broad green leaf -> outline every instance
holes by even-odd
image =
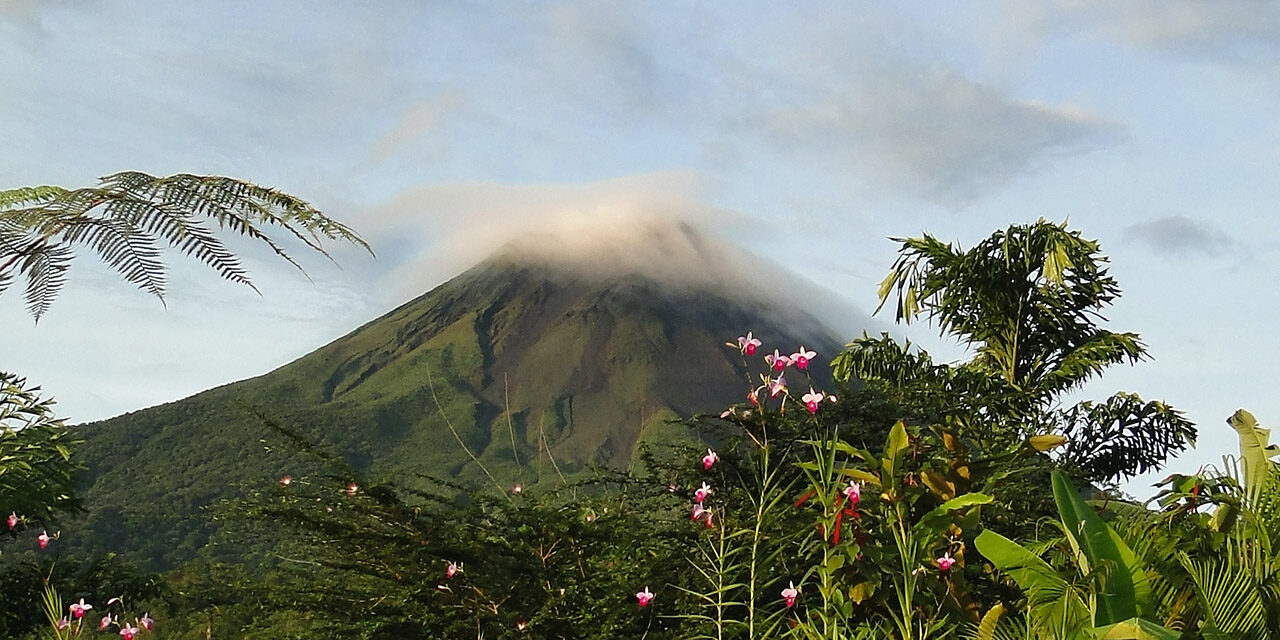
[[[1233,504],[1225,503],[1219,505],[1214,511],[1210,523],[1210,527],[1215,531],[1226,533],[1232,529],[1238,518],[1240,511],[1238,506]]]
[[[903,455],[909,447],[909,438],[903,421],[899,420],[892,427],[885,446],[883,465],[886,472],[889,477],[885,479],[892,483],[891,477],[900,469]]]
[[[1097,628],[1095,632],[1100,640],[1179,640],[1183,637],[1181,633],[1140,618],[1134,618],[1117,623]]]
[[[982,493],[968,493],[954,498],[940,505],[924,515],[913,528],[913,533],[923,542],[927,542],[928,538],[938,535],[950,523],[952,511],[953,512],[992,502],[992,497]]]
[[[1049,241],[1042,270],[1043,275],[1048,282],[1059,285],[1064,284],[1064,272],[1073,266],[1063,243],[1056,238]]]
[[[852,602],[859,603],[873,595],[876,590],[877,584],[870,582],[862,582],[851,588],[849,592],[849,598]]]
[[[991,530],[985,530],[975,538],[975,545],[979,552],[1000,570],[1010,576],[1027,595],[1030,602],[1038,603],[1031,612],[1034,617],[1053,620],[1056,627],[1069,628],[1081,628],[1089,625],[1091,616],[1087,605],[1063,578],[1057,574],[1051,566],[1026,548]]]
[[[947,480],[945,476],[933,470],[926,470],[921,473],[921,478],[924,484],[936,495],[943,500],[949,500],[955,497],[955,484]]]
[[[1095,623],[1099,626],[1109,625],[1137,617],[1155,617],[1154,601],[1148,577],[1133,552],[1112,528],[1106,524],[1086,502],[1082,500],[1063,473],[1055,470],[1052,475],[1053,491],[1068,539],[1075,552],[1082,574],[1107,565],[1098,575],[1098,587]]]
[[[888,297],[899,276],[899,271],[893,268],[886,276],[879,285],[878,290],[878,296],[882,304]]]
[[[1005,610],[1001,603],[995,603],[983,616],[978,626],[974,640],[995,640],[995,633],[997,625]]]
[[[837,470],[837,474],[863,483],[868,483],[876,485],[881,485],[879,476],[865,470],[853,467],[844,467]]]
[[[1251,500],[1256,498],[1271,463],[1270,458],[1280,454],[1280,446],[1269,443],[1270,430],[1259,427],[1256,418],[1249,412],[1240,408],[1226,421],[1238,434],[1241,458],[1244,464],[1245,483],[1247,494]]]
[[[1027,440],[1028,444],[1037,451],[1044,452],[1057,448],[1068,443],[1070,440],[1063,436],[1055,434],[1043,434],[1029,437]]]

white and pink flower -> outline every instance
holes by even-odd
[[[655,596],[649,589],[647,585],[644,590],[635,594],[640,607],[646,607]]]
[[[789,359],[797,368],[802,370],[806,369],[810,361],[817,355],[816,352],[807,350],[803,345],[799,347],[798,351],[790,355]]]
[[[949,551],[946,551],[943,556],[936,559],[936,562],[939,568],[943,572],[948,572],[956,562],[954,558],[950,556]]]
[[[704,482],[694,493],[694,502],[701,504],[712,492],[712,486]]]
[[[41,533],[37,538],[37,540],[41,549],[46,549],[49,543],[53,538],[47,534],[47,530]]]
[[[859,484],[855,481],[850,481],[848,486],[843,490],[843,494],[849,502],[850,506],[855,506],[860,502],[861,489]]]
[[[457,573],[462,570],[458,563],[454,562],[450,562],[446,568],[446,578],[451,579]]]
[[[120,629],[119,634],[125,640],[133,640],[139,631],[139,628],[126,624]]]
[[[825,397],[824,393],[814,391],[812,387],[810,387],[809,393],[803,395],[802,399],[808,411],[812,414],[816,414],[819,404]]]
[[[769,381],[769,388],[770,398],[775,398],[780,394],[787,390],[787,384],[783,375],[780,374],[777,378]]]
[[[78,603],[73,603],[68,607],[70,612],[73,617],[78,619],[83,617],[86,612],[93,609],[92,605],[85,602],[83,598],[81,598]]]
[[[789,582],[789,587],[782,590],[781,595],[787,607],[789,608],[793,607],[800,593],[800,588],[796,587],[793,582]]]
[[[766,362],[773,370],[782,371],[791,363],[787,355],[782,355],[776,348],[774,353],[764,357]]]
[[[761,341],[755,338],[750,331],[746,335],[738,338],[739,349],[746,355],[750,356],[754,354],[758,346],[762,345]]]
[[[152,630],[154,623],[154,619],[150,618],[149,613],[145,613],[139,621],[141,628],[148,631]]]
[[[19,519],[15,511],[10,513],[7,520],[9,529],[12,530],[17,526]]]
[[[718,456],[715,451],[709,448],[707,451],[707,455],[702,458],[702,462],[705,470],[710,469],[718,460]]]

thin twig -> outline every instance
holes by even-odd
[[[471,459],[493,483],[500,493],[510,502],[511,499],[506,490],[489,471],[461,438],[439,401],[432,379],[430,367],[424,365],[427,381],[432,398],[441,416],[451,432],[463,450]]]

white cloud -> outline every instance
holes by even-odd
[[[383,162],[394,154],[419,143],[425,136],[436,131],[442,116],[458,109],[465,104],[465,100],[459,92],[447,91],[438,95],[418,101],[409,106],[394,127],[374,142],[370,153],[372,162]]]
[[[979,76],[978,66],[935,47],[937,28],[898,16],[875,4],[842,5],[843,10],[812,9],[745,27],[711,44],[719,78],[705,102],[721,120],[722,137],[713,148],[723,149],[726,141],[742,149],[754,140],[764,145],[764,152],[800,160],[808,168],[853,186],[852,191],[922,200],[951,207],[964,206],[1048,165],[1060,156],[1087,152],[1116,142],[1123,134],[1123,126],[1078,104],[1020,95],[1018,86]]]
[[[1206,221],[1197,220],[1184,216],[1178,215],[1153,219],[1127,227],[1124,232],[1125,239],[1139,242],[1163,255],[1171,257],[1198,254],[1209,256],[1218,256],[1228,251],[1236,244],[1235,240]]]
[[[1116,140],[1122,127],[1076,107],[1014,99],[994,87],[974,82],[944,65],[925,68],[901,68],[853,77],[852,82],[832,83],[840,88],[822,92],[816,100],[774,109],[762,115],[761,123],[777,148],[812,154],[818,162],[835,164],[866,181],[942,204],[965,205],[1060,155],[1084,152]]]
[[[758,256],[724,240],[725,232],[766,226],[750,217],[706,204],[703,199],[704,179],[690,173],[659,173],[577,184],[504,184],[484,183],[434,185],[411,188],[362,217],[361,225],[380,252],[380,260],[388,270],[380,279],[399,301],[417,295],[501,251],[529,261],[567,268],[580,277],[608,279],[637,274],[686,291],[715,290],[764,304],[778,312],[802,308],[838,332],[858,332],[868,326],[868,318],[831,293],[789,272],[780,262],[796,260],[795,256]]]
[[[1057,0],[1043,3],[1010,2],[1006,14],[1015,28],[1041,33],[1072,32],[1084,29],[1127,44],[1155,49],[1179,56],[1255,66],[1274,73],[1280,65],[1280,5],[1270,0],[1224,0],[1211,2],[1203,0]]]

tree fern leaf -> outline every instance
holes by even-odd
[[[22,262],[20,272],[26,275],[28,283],[26,297],[28,310],[37,322],[47,311],[64,284],[71,256],[70,252],[62,245],[52,245],[45,243],[42,247],[33,249]]]
[[[65,227],[62,234],[67,242],[85,244],[94,250],[105,263],[117,271],[127,281],[150,293],[163,301],[165,286],[165,268],[160,259],[160,252],[152,237],[138,230],[132,230],[119,221],[81,217]]]
[[[332,260],[324,245],[324,239],[350,242],[372,252],[367,244],[349,228],[324,216],[309,203],[277,190],[228,177],[181,174],[160,178],[141,172],[127,171],[103,176],[96,187],[70,191],[59,187],[33,187],[0,191],[0,293],[19,276],[28,278],[28,307],[37,318],[44,313],[62,283],[74,246],[87,246],[126,279],[163,300],[165,268],[161,249],[164,244],[206,264],[223,278],[255,288],[238,257],[219,239],[212,224],[263,243],[303,273],[307,273],[265,229],[278,226],[311,249]]]
[[[65,194],[67,190],[54,186],[37,186],[35,187],[25,187],[0,191],[0,210],[29,206],[50,201]]]

